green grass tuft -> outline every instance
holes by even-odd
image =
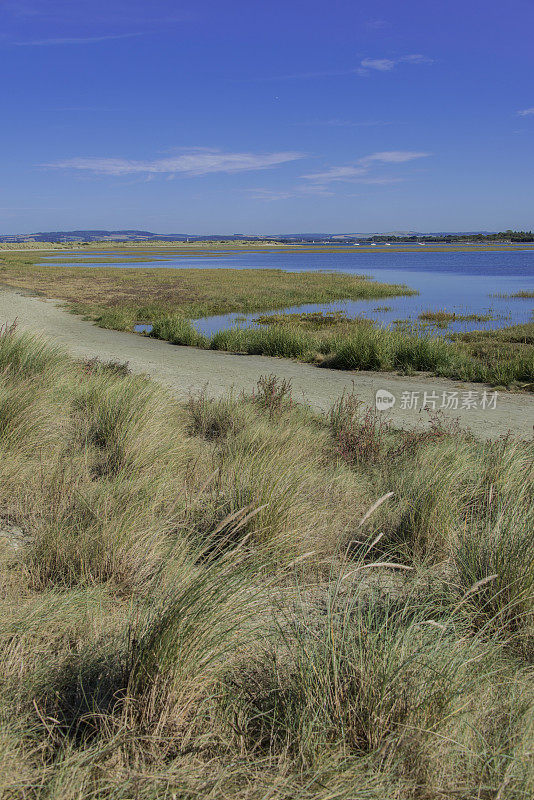
[[[149,335],[154,338],[162,339],[176,345],[196,346],[200,347],[205,346],[206,342],[205,338],[197,332],[192,324],[189,320],[178,314],[164,316],[154,320],[152,329]]]

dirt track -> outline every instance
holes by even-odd
[[[368,405],[374,405],[376,390],[385,389],[396,398],[395,406],[387,412],[397,426],[410,426],[429,417],[420,411],[424,392],[437,394],[436,407],[440,408],[444,392],[458,392],[458,410],[443,410],[444,414],[457,418],[479,436],[494,438],[509,432],[530,439],[534,429],[534,396],[524,393],[498,393],[496,408],[480,408],[484,389],[491,395],[494,391],[480,384],[469,384],[428,377],[401,377],[391,373],[354,372],[323,369],[285,359],[230,354],[187,347],[179,347],[137,335],[101,329],[67,312],[52,301],[34,298],[10,291],[0,291],[0,324],[11,324],[16,318],[19,329],[41,334],[66,347],[74,357],[127,361],[134,372],[145,373],[166,387],[177,397],[183,398],[205,386],[211,395],[218,396],[232,388],[250,391],[261,375],[272,373],[291,380],[296,399],[305,401],[314,408],[326,410],[345,389],[354,390]],[[402,395],[418,391],[418,410],[402,408]],[[469,397],[477,402],[477,408],[461,408],[469,391],[477,394]]]

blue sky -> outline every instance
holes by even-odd
[[[357,2],[348,0],[198,0],[189,3],[158,0],[3,0],[0,4],[0,54],[4,73],[0,157],[0,233],[83,228],[139,228],[162,232],[218,233],[325,232],[534,228],[533,144],[534,140],[534,5],[531,0],[381,0]]]

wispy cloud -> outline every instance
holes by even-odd
[[[431,153],[416,151],[380,151],[361,158],[352,164],[334,167],[324,171],[303,175],[302,178],[317,184],[323,184],[335,181],[347,181],[371,184],[381,184],[399,182],[402,178],[376,176],[370,175],[371,168],[376,164],[401,164],[429,156]]]
[[[366,168],[349,165],[346,166],[333,167],[325,171],[302,175],[302,178],[318,183],[323,183],[341,180],[341,181],[350,180],[354,178],[364,176],[367,172]]]
[[[359,160],[359,163],[363,165],[368,165],[374,162],[391,163],[404,163],[421,158],[428,157],[431,153],[418,151],[384,151],[374,153]]]
[[[396,58],[366,58],[360,61],[359,65],[344,69],[310,71],[308,72],[296,73],[253,79],[257,81],[290,80],[348,76],[352,75],[357,76],[365,76],[370,74],[374,71],[384,72],[388,72],[394,69],[398,64],[412,64],[417,65],[428,64],[432,64],[435,60],[421,54],[410,54]]]
[[[251,198],[256,200],[269,201],[285,200],[295,198],[300,198],[308,196],[314,196],[331,197],[335,193],[321,186],[308,185],[310,186],[299,186],[284,190],[276,190],[264,188],[258,188],[247,190]]]
[[[391,59],[381,58],[383,59],[363,59],[360,64],[361,67],[365,69],[371,69],[384,72],[392,70],[397,62]]]
[[[112,40],[117,40],[141,36],[143,33],[132,33],[112,35],[108,35],[96,37],[74,37],[54,38],[35,40],[14,42],[14,46],[43,46],[66,45],[82,45],[99,43]]]
[[[360,75],[369,75],[371,71],[386,72],[392,71],[398,64],[432,64],[434,60],[421,54],[412,54],[394,58],[368,58],[364,59],[360,62],[360,66],[356,72]]]
[[[422,54],[413,54],[402,57],[396,61],[397,63],[401,63],[426,64],[430,64],[434,63],[434,59],[428,57]]]
[[[213,173],[234,173],[266,169],[302,158],[303,154],[291,151],[268,153],[227,153],[216,150],[193,148],[179,155],[147,161],[141,161],[118,158],[79,157],[40,165],[47,168],[64,169],[91,172],[95,174],[111,176],[120,176],[136,174],[154,175],[158,174],[165,175],[183,174],[189,176],[201,176]]]
[[[380,121],[353,121],[333,118],[335,119],[323,120],[311,120],[292,123],[293,126],[307,126],[314,127],[316,126],[348,128],[353,127],[362,127],[385,126],[393,124],[392,122]]]
[[[358,73],[358,68],[353,67],[348,69],[334,70],[324,70],[299,73],[292,73],[284,75],[272,76],[256,79],[261,81],[264,80],[268,81],[279,80],[294,80],[330,77],[337,77],[350,75],[354,75]]]
[[[339,192],[336,192],[321,183],[311,183],[307,185],[295,186],[285,190],[279,190],[267,188],[262,188],[246,189],[247,194],[254,200],[269,202],[293,199],[304,199],[307,197],[320,197],[327,198],[340,196]],[[398,177],[383,177],[377,176],[375,177],[362,175],[350,180],[359,184],[374,185],[385,185],[399,183],[405,179]],[[342,197],[353,197],[358,195],[342,193]],[[339,179],[349,180],[349,177]]]
[[[377,18],[379,19],[372,19],[368,20],[365,24],[368,29],[373,30],[379,30],[390,26],[389,22],[383,19]]]
[[[387,176],[382,177],[365,177],[358,180],[355,182],[368,185],[387,185],[399,183],[403,182],[406,179],[402,177]]]
[[[518,115],[523,117],[528,116],[534,115],[534,107],[531,107],[521,110],[520,109],[517,113]]]
[[[153,0],[149,2],[142,0],[113,0],[109,3],[96,0],[0,0],[0,13],[17,20],[32,21],[44,16],[48,22],[58,22],[62,25],[72,24],[78,28],[80,24],[95,24],[136,27],[140,24],[144,31],[161,24],[183,23],[198,18],[202,11],[197,8],[173,8],[179,5],[185,6],[186,4],[171,3],[167,0]]]

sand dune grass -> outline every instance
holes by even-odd
[[[192,798],[304,798],[376,800],[435,798],[529,798],[533,793],[532,736],[534,731],[533,632],[534,546],[532,542],[532,443],[509,439],[482,443],[435,419],[426,431],[401,432],[381,423],[354,398],[345,397],[328,416],[318,417],[292,400],[291,387],[266,376],[253,396],[197,397],[179,406],[160,388],[114,364],[78,364],[36,340],[8,330],[0,338],[2,425],[0,440],[0,797],[48,800]]]

